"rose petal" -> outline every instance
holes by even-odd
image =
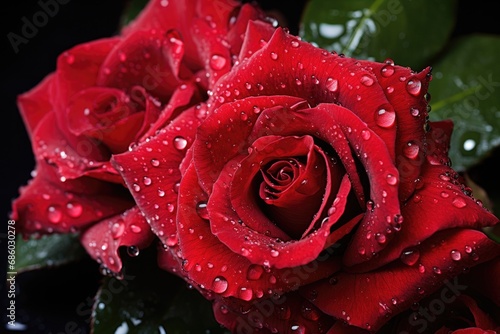
[[[29,235],[35,233],[45,234],[54,232],[59,233],[65,233],[76,231],[104,218],[115,215],[132,206],[133,202],[129,198],[127,191],[120,185],[116,185],[85,177],[61,182],[54,168],[43,161],[38,161],[35,178],[20,190],[20,195],[12,204],[13,211],[12,218],[24,222],[19,228],[21,233]]]
[[[122,176],[138,206],[144,214],[153,231],[165,245],[172,244],[175,237],[176,231],[174,222],[176,218],[177,207],[178,187],[181,177],[179,167],[188,149],[194,140],[195,132],[200,121],[196,116],[196,107],[191,107],[180,115],[154,137],[139,144],[130,151],[112,157],[112,162]]]
[[[414,180],[419,176],[421,166],[423,162],[424,144],[425,137],[424,126],[426,121],[428,100],[425,98],[431,77],[431,68],[427,68],[417,74],[407,67],[395,66],[392,62],[380,63],[369,61],[361,61],[362,65],[369,67],[375,76],[389,102],[393,107],[396,114],[397,125],[396,148],[396,160],[401,179],[400,185],[399,196],[402,201],[406,200],[413,191],[415,186]]]
[[[294,105],[302,100],[298,98],[282,96],[276,96],[272,98],[264,97],[247,98],[247,100],[224,104],[206,119],[199,128],[197,132],[197,139],[193,145],[194,154],[193,159],[200,178],[200,183],[204,191],[209,194],[214,183],[225,164],[234,156],[242,151],[246,152],[247,148],[250,144],[248,137],[252,130],[251,126],[259,116],[257,113],[264,109],[276,106],[282,106],[285,108]],[[230,136],[226,135],[231,132]],[[222,138],[226,140],[219,140]]]
[[[415,302],[432,293],[441,287],[441,282],[452,278],[467,268],[489,260],[500,255],[500,246],[485,236],[481,231],[462,229],[441,231],[417,247],[420,254],[418,262],[422,266],[409,266],[400,262],[396,262],[380,270],[364,274],[354,274],[342,273],[336,276],[336,284],[332,285],[325,281],[303,288],[302,292],[304,296],[313,294],[317,297],[309,300],[324,312],[358,327],[366,328],[367,324],[374,330],[378,329],[393,316],[408,309]],[[458,262],[449,255],[454,249],[463,249],[465,244],[475,244],[480,251],[479,258],[465,253]],[[446,284],[454,285],[453,281]],[[359,292],[354,295],[352,291]],[[395,306],[392,299],[396,300]]]
[[[255,52],[259,50],[263,45],[263,41],[266,42],[271,38],[275,30],[272,26],[266,23],[259,21],[250,21],[247,26],[241,50],[238,57],[240,62],[249,57]]]
[[[150,228],[139,209],[135,207],[113,217],[103,220],[92,226],[83,232],[80,241],[92,258],[96,260],[114,273],[119,273],[122,268],[122,262],[119,253],[119,248],[123,246],[129,247],[129,252],[131,256],[138,256],[139,250],[149,246],[154,239],[154,235],[150,230]]]
[[[455,228],[469,228],[480,229],[486,226],[492,226],[498,222],[498,218],[488,212],[472,198],[463,193],[463,185],[459,184],[453,177],[456,173],[448,167],[443,165],[431,165],[427,163],[423,166],[418,189],[402,208],[402,214],[404,218],[404,225],[398,235],[384,251],[377,257],[356,267],[348,268],[349,271],[358,272],[368,272],[400,257],[403,251],[411,248],[426,240],[438,231],[443,231]],[[421,222],[440,222],[434,224]]]
[[[58,122],[59,125],[64,125],[67,120],[64,117],[64,110],[68,103],[70,98],[76,93],[86,88],[95,86],[100,68],[111,50],[119,43],[120,38],[114,37],[115,38],[103,39],[78,45],[65,52],[58,57],[56,75],[53,92],[51,98],[55,112],[60,115]]]
[[[29,135],[31,137],[33,132],[40,122],[47,114],[52,112],[53,108],[49,96],[53,88],[54,78],[54,74],[51,74],[44,78],[42,82],[29,91],[20,95],[17,99],[17,104]]]
[[[72,179],[84,176],[88,173],[93,172],[93,176],[104,180],[108,180],[112,182],[121,183],[121,179],[115,170],[102,167],[109,159],[110,154],[106,147],[94,139],[89,137],[76,137],[72,135],[65,136],[57,125],[55,113],[51,113],[41,120],[34,133],[32,139],[33,150],[37,159],[44,159],[49,163],[57,166],[57,170],[61,177],[68,179]],[[99,176],[99,172],[104,175]]]
[[[101,67],[97,81],[97,86],[113,87],[125,90],[131,95],[131,88],[137,85],[145,88],[148,93],[164,101],[165,102],[182,80],[176,74],[180,69],[171,66],[179,63],[168,59],[172,53],[170,42],[163,32],[137,31],[126,38],[112,50],[106,58]],[[185,75],[187,80],[188,73],[186,71],[180,75]]]
[[[231,181],[232,166],[221,172],[219,179],[214,185],[212,194],[207,205],[212,233],[236,254],[240,254],[249,259],[252,263],[278,268],[288,268],[306,264],[314,260],[324,248],[332,226],[342,216],[351,186],[349,179],[345,176],[341,183],[334,202],[336,209],[320,227],[300,240],[283,241],[277,240],[275,236],[259,233],[254,230],[243,221],[242,224],[238,223],[240,219],[231,204],[231,195],[227,188]],[[270,221],[266,224],[258,221],[254,223],[266,226],[271,225]]]
[[[275,110],[263,111],[261,116],[265,121],[257,122],[250,139],[267,134],[291,135],[307,133],[313,135],[327,143],[339,157],[353,185],[359,201],[364,201],[363,187],[355,161],[352,157],[352,153],[356,154],[366,171],[369,183],[370,200],[374,202],[373,210],[367,212],[351,243],[345,254],[344,260],[347,266],[366,261],[387,245],[392,238],[395,220],[399,219],[400,215],[398,196],[398,171],[392,163],[390,155],[381,139],[367,127],[365,123],[349,110],[335,104],[320,104],[314,108],[291,111],[287,113],[279,112]],[[366,251],[359,253],[360,247],[364,247]],[[386,233],[389,227],[392,234]]]
[[[264,21],[265,19],[265,14],[259,7],[254,4],[247,3],[242,5],[236,17],[232,16],[229,20],[230,27],[227,36],[228,43],[231,47],[231,54],[235,56],[239,54],[243,44],[247,42],[248,36],[250,29],[249,27],[256,25],[270,32],[268,39],[269,39],[274,29],[270,23]],[[240,61],[241,57],[239,57]]]
[[[367,124],[369,128],[382,138],[393,161],[395,160],[396,119],[394,109],[389,103],[382,89],[374,75],[354,59],[342,57],[317,48],[308,43],[297,40],[294,36],[287,34],[279,27],[274,33],[269,42],[245,61],[238,65],[220,81],[214,89],[215,99],[213,107],[217,108],[224,103],[242,99],[251,96],[289,95],[306,99],[311,106],[315,106],[320,103],[337,103],[352,111]],[[235,91],[240,92],[237,96],[231,93]],[[218,98],[228,96],[223,100]]]
[[[273,268],[266,269],[229,249],[211,232],[203,207],[207,202],[207,196],[199,187],[196,171],[192,165],[186,172],[182,179],[179,192],[180,193],[177,226],[180,253],[177,254],[183,258],[183,269],[190,279],[223,296],[232,296],[244,300],[256,299],[272,292],[282,293],[297,288],[301,285],[326,277],[339,269],[338,259],[332,256],[326,256],[306,266],[289,269],[278,270]]]

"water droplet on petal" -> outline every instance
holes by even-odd
[[[441,269],[435,266],[434,268],[433,266],[433,272],[438,275],[440,275],[442,273]]]
[[[299,41],[295,40],[292,40],[291,42],[291,46],[295,48],[299,47],[300,45]]]
[[[464,208],[467,204],[464,198],[460,197],[456,197],[452,202],[453,206],[457,207],[458,208]]]
[[[171,203],[167,203],[167,211],[171,213],[175,211],[175,205]]]
[[[226,58],[220,55],[215,54],[211,56],[210,61],[210,67],[214,70],[220,70],[225,66],[227,62]]]
[[[338,80],[332,78],[328,78],[326,82],[326,88],[331,92],[336,92],[338,89]]]
[[[403,150],[403,154],[408,158],[410,159],[414,159],[418,156],[420,148],[415,142],[411,141],[407,143]]]
[[[80,217],[83,212],[83,207],[81,204],[74,202],[68,202],[66,206],[66,210],[67,214],[71,217],[76,218]]]
[[[421,84],[420,80],[416,79],[412,79],[408,81],[406,88],[409,93],[414,96],[416,96],[421,92],[421,88],[422,84]]]
[[[381,233],[376,233],[375,238],[375,239],[378,243],[382,244],[386,242],[386,238],[385,234]]]
[[[125,230],[125,225],[122,220],[120,220],[114,223],[113,224],[111,228],[111,234],[113,238],[113,239],[117,239],[121,237],[123,234]]]
[[[207,203],[204,201],[200,201],[202,202],[198,202],[196,206],[196,211],[200,218],[201,218],[205,220],[209,220],[209,216],[207,207]]]
[[[371,77],[367,75],[365,75],[361,77],[360,82],[364,85],[368,87],[373,85],[374,81],[375,80]]]
[[[412,107],[410,109],[410,114],[415,117],[418,117],[420,114],[420,112],[418,108]]]
[[[280,252],[274,249],[272,249],[270,253],[271,255],[271,257],[278,257],[280,253],[278,253]]]
[[[228,282],[224,277],[220,276],[219,276],[215,278],[212,283],[212,291],[214,291],[216,293],[221,294],[225,292],[227,290],[228,286]]]
[[[133,224],[131,225],[130,226],[130,230],[134,233],[140,233],[142,230],[143,229],[139,226]]]
[[[143,179],[143,184],[147,186],[151,185],[152,181],[151,178],[150,178],[146,176]]]
[[[179,136],[174,138],[174,147],[179,150],[182,150],[186,148],[187,144],[187,140],[184,138]]]
[[[152,166],[157,167],[161,164],[160,163],[159,160],[155,159],[153,159],[150,161]]]
[[[247,279],[250,280],[256,280],[260,279],[264,271],[263,267],[259,265],[251,264],[253,265],[250,265],[247,271]]]
[[[424,274],[426,270],[424,265],[420,264],[419,264],[418,268],[419,272],[423,274],[423,272]]]
[[[370,130],[362,130],[361,133],[361,137],[365,140],[366,140],[370,139],[371,135],[371,134]]]
[[[272,60],[277,60],[278,58],[278,54],[274,52],[271,52],[270,55]]]
[[[55,206],[49,206],[47,210],[47,217],[50,222],[55,224],[59,223],[62,219],[62,212],[59,206],[57,205],[53,205]]]
[[[391,174],[387,174],[386,178],[386,182],[390,185],[396,185],[398,182],[398,178],[395,176]]]
[[[139,255],[140,251],[138,247],[136,246],[129,246],[127,249],[127,254],[132,257],[137,257]]]
[[[420,256],[419,250],[414,248],[409,248],[411,249],[407,249],[402,252],[400,258],[402,262],[409,266],[411,266],[415,264],[418,260]]]
[[[450,257],[451,255],[452,260],[457,261],[461,260],[462,256],[460,252],[461,251],[459,251],[455,249],[450,252]]]
[[[388,64],[384,66],[383,66],[381,70],[381,75],[385,77],[389,77],[393,75],[395,71],[393,65]]]
[[[253,295],[253,291],[250,289],[244,287],[240,288],[240,289],[238,294],[241,299],[246,301],[250,301],[252,299]]]
[[[376,113],[376,123],[381,127],[386,128],[390,127],[395,124],[396,115],[394,111],[385,109],[386,108],[380,108]]]
[[[140,192],[141,188],[139,185],[134,183],[132,187],[135,192]]]
[[[472,251],[473,250],[471,246],[467,245],[465,247],[465,252],[468,254],[470,254]]]

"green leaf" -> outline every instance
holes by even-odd
[[[34,239],[24,240],[19,234],[16,239],[15,271],[20,272],[52,266],[57,266],[82,259],[86,256],[86,252],[81,245],[77,235],[73,234],[54,234],[43,236],[38,239]]]
[[[443,0],[439,1],[431,0],[343,0],[335,1],[327,0],[310,0],[303,14],[300,30],[300,34],[304,40],[315,43],[320,47],[360,59],[370,59],[383,62],[386,58],[391,58],[398,64],[411,67],[417,70],[430,65],[430,59],[443,49],[455,25],[456,0]]]
[[[142,10],[146,5],[148,2],[148,0],[129,0],[122,15],[120,24],[122,27],[128,24],[134,19],[137,17],[137,16]]]
[[[186,282],[175,276],[158,268],[153,260],[147,265],[140,265],[139,269],[130,269],[129,265],[124,268],[128,269],[121,279],[105,277],[102,286],[98,292],[94,306],[93,319],[93,334],[124,333],[149,333],[192,334],[205,333],[216,334],[220,333],[230,334],[214,320],[211,303],[207,300],[196,290],[187,288]]]
[[[500,68],[498,64],[498,56],[500,52],[500,38],[495,36],[472,35],[461,38],[451,45],[450,50],[434,65],[433,78],[429,88],[432,97],[431,104],[433,110],[430,115],[431,120],[453,119],[454,123],[454,129],[451,141],[450,155],[454,168],[460,171],[464,170],[481,160],[492,148],[500,144]]]

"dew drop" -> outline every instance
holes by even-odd
[[[263,267],[259,265],[251,264],[253,265],[250,265],[247,271],[247,279],[250,280],[256,280],[260,279],[264,271]]]
[[[369,140],[371,136],[370,130],[362,130],[361,133],[361,137],[365,140]]]
[[[196,206],[196,211],[199,217],[205,220],[209,220],[209,216],[207,207],[207,203],[204,201],[200,201],[202,202],[198,202]]]
[[[210,61],[210,67],[214,70],[220,70],[225,66],[227,62],[226,58],[220,55],[215,54],[211,56]]]
[[[130,229],[132,232],[138,234],[136,233],[140,233],[142,232],[142,228],[139,226],[132,224],[131,226],[130,224]]]
[[[465,248],[465,252],[468,254],[472,253],[472,247],[468,245],[466,245]]]
[[[384,77],[389,77],[393,75],[395,71],[393,65],[388,64],[384,66],[383,66],[381,70],[381,75]]]
[[[368,87],[372,86],[374,83],[374,79],[367,75],[365,75],[361,77],[360,82],[364,85]]]
[[[53,205],[55,206],[49,206],[47,210],[47,217],[50,222],[55,224],[59,223],[62,219],[62,212],[59,206],[57,205]]]
[[[419,147],[415,142],[411,141],[407,143],[403,150],[403,153],[407,158],[412,159],[416,159],[419,153],[420,148]]]
[[[272,52],[271,51],[270,56],[272,60],[277,60],[278,58],[278,54],[274,52]]]
[[[250,289],[243,287],[239,290],[238,294],[241,299],[246,301],[250,301],[252,299],[253,295],[253,291]]]
[[[272,249],[270,253],[271,257],[275,257],[274,258],[279,256],[280,253],[278,253],[280,252],[274,249]]]
[[[291,46],[295,48],[299,47],[300,45],[299,41],[295,40],[292,40],[291,42]]]
[[[124,222],[120,220],[114,223],[113,224],[111,228],[111,234],[113,238],[113,239],[117,239],[121,237],[123,234],[125,230],[125,224],[123,223]]]
[[[134,183],[133,186],[132,185],[134,191],[136,192],[140,192],[141,188],[139,185]]]
[[[423,272],[424,274],[426,270],[424,265],[420,264],[419,264],[418,268],[419,272],[423,274]]]
[[[386,182],[390,185],[396,185],[398,182],[398,178],[395,176],[391,174],[387,174],[386,178]]]
[[[130,246],[128,247],[127,248],[127,254],[132,257],[137,257],[139,255],[140,251],[138,247],[136,246]]]
[[[176,234],[172,234],[167,238],[166,243],[166,245],[170,247],[177,245],[178,241],[177,235]]]
[[[442,273],[441,269],[435,266],[434,268],[433,266],[433,272],[438,275],[440,275]]]
[[[155,159],[151,159],[151,160],[150,162],[153,167],[158,167],[160,164],[159,160]]]
[[[385,128],[392,127],[390,126],[394,125],[396,116],[394,111],[388,110],[384,108],[380,108],[376,113],[376,122],[378,126]]]
[[[83,212],[83,207],[81,204],[73,202],[69,202],[66,206],[66,211],[69,216],[73,218],[77,218],[80,217]]]
[[[400,258],[402,262],[409,266],[411,266],[415,264],[418,260],[420,256],[418,249],[410,248],[412,249],[407,249],[402,252]]]
[[[212,285],[212,290],[216,293],[221,294],[228,290],[228,282],[225,278],[221,276],[218,276],[213,280]]]
[[[464,208],[467,204],[464,198],[460,197],[456,197],[452,202],[453,206],[457,207],[458,208]]]
[[[411,107],[410,110],[411,115],[415,117],[417,117],[421,114],[420,113],[419,109],[415,108],[416,107]]]
[[[456,261],[460,261],[462,257],[461,252],[455,249],[450,252],[450,257],[451,255],[452,260]]]
[[[386,242],[386,238],[385,234],[381,233],[376,233],[375,235],[375,239],[378,243],[382,244]]]
[[[143,179],[143,184],[147,186],[151,185],[152,181],[151,178],[150,178],[146,176]]]
[[[408,92],[409,93],[414,96],[418,96],[421,91],[421,87],[422,85],[419,79],[412,79],[408,81],[406,88]]]
[[[332,78],[328,78],[326,82],[326,88],[331,92],[336,92],[338,89],[338,80]]]
[[[170,214],[171,213],[175,211],[175,205],[171,203],[167,203],[167,210]]]
[[[174,138],[174,147],[178,150],[182,150],[186,148],[187,144],[187,140],[184,138],[179,136]]]
[[[164,197],[165,195],[165,191],[161,190],[163,189],[158,189],[158,196],[160,197]]]
[[[441,197],[443,198],[447,198],[449,197],[449,193],[445,192],[447,191],[442,191],[440,194]]]

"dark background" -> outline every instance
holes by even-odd
[[[31,21],[34,14],[42,9],[37,1],[4,2],[1,15],[2,33],[1,86],[2,148],[1,208],[2,222],[7,220],[12,200],[17,196],[19,186],[26,184],[34,167],[34,162],[28,137],[16,106],[16,96],[34,87],[48,74],[55,70],[56,57],[65,50],[77,44],[96,39],[111,36],[117,33],[122,12],[128,3],[124,0],[66,0],[66,4],[60,4],[56,15],[48,20],[28,42],[19,46],[19,52],[15,53],[7,38],[9,32],[21,34],[23,16]],[[18,293],[16,300],[16,322],[26,324],[29,329],[20,333],[72,333],[65,326],[68,321],[75,321],[83,334],[88,332],[87,319],[76,314],[77,306],[95,294],[100,276],[97,265],[89,259],[82,262],[57,269],[47,269],[18,276],[16,282]],[[454,36],[478,32],[499,34],[499,30],[494,1],[474,1],[460,0],[457,23]],[[280,12],[281,23],[290,28],[290,32],[296,34],[298,30],[298,24],[305,1],[286,2],[270,0],[261,0],[259,5],[272,13]],[[477,183],[496,191],[483,175],[491,175],[498,164],[498,158],[494,158],[487,164],[472,170]],[[2,249],[0,262],[1,266],[0,271],[3,275],[5,266],[5,223],[2,223],[0,245]],[[5,310],[6,293],[1,291],[1,315]],[[3,316],[0,333],[4,332],[5,315]],[[3,277],[0,285],[3,291],[5,286]]]

